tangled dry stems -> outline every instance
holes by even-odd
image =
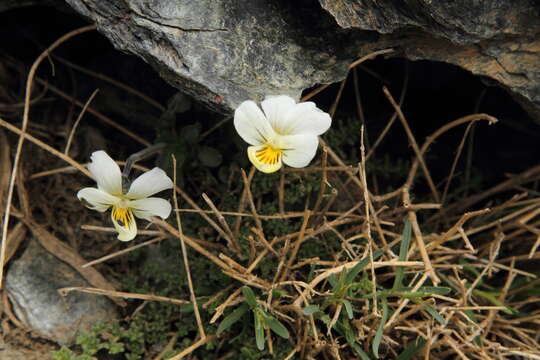
[[[536,274],[515,267],[517,263],[539,258],[540,232],[540,198],[522,192],[495,206],[465,213],[463,211],[504,191],[514,191],[540,179],[540,165],[512,177],[497,186],[458,202],[445,204],[450,181],[441,196],[432,179],[424,154],[435,140],[454,127],[483,120],[491,124],[497,120],[487,114],[473,114],[446,124],[419,146],[400,107],[388,90],[384,91],[395,111],[382,135],[381,140],[397,117],[400,121],[415,155],[405,183],[388,194],[372,194],[365,165],[380,141],[365,155],[362,133],[362,161],[358,164],[347,164],[324,142],[320,161],[307,169],[285,169],[281,173],[278,189],[279,213],[262,215],[250,189],[256,172],[239,170],[244,186],[236,212],[222,211],[214,204],[218,201],[203,193],[202,199],[210,209],[204,209],[179,186],[175,186],[176,227],[163,220],[155,219],[152,228],[140,233],[154,236],[151,240],[117,251],[109,248],[105,256],[90,262],[82,258],[75,243],[67,244],[57,234],[69,239],[75,230],[64,224],[49,229],[54,222],[39,225],[34,217],[35,206],[29,198],[26,182],[39,178],[54,178],[76,169],[86,176],[90,175],[82,163],[28,133],[33,80],[42,84],[46,82],[34,77],[35,69],[52,49],[71,37],[93,28],[87,27],[64,36],[39,57],[29,74],[21,129],[0,118],[0,126],[19,136],[13,159],[7,146],[0,148],[0,203],[4,220],[1,256],[4,266],[16,252],[29,230],[45,249],[74,267],[94,288],[60,288],[63,295],[73,290],[109,296],[120,306],[126,306],[125,298],[181,304],[198,302],[189,269],[189,252],[196,251],[207,258],[226,275],[236,280],[236,285],[218,290],[213,298],[228,295],[216,309],[209,323],[218,323],[231,308],[244,301],[241,289],[244,285],[259,289],[261,306],[286,324],[292,335],[289,341],[295,346],[286,359],[344,358],[353,351],[334,327],[345,311],[341,303],[326,309],[331,321],[326,323],[304,312],[305,308],[324,301],[333,295],[328,280],[353,268],[363,260],[368,259],[366,270],[371,288],[365,296],[349,299],[354,305],[354,338],[367,354],[375,341],[382,357],[394,358],[417,338],[426,341],[418,357],[440,359],[457,356],[463,359],[523,358],[540,358],[538,339],[539,310],[535,303],[538,299],[520,296],[524,291],[538,285]],[[93,266],[99,263],[171,237],[180,240],[190,287],[190,299],[173,299],[155,295],[120,292]],[[286,210],[285,203],[289,173],[304,175],[310,172],[322,173],[317,199],[313,207],[302,212]],[[69,167],[45,170],[27,175],[19,170],[24,140],[29,140],[52,156],[68,163]],[[298,258],[298,252],[304,244],[326,232],[333,232],[341,241],[342,249],[333,256],[333,261]],[[182,232],[181,219],[184,213],[194,213],[202,217],[228,246],[187,236]],[[298,231],[269,239],[264,227],[268,219],[287,219],[298,224]],[[332,210],[338,194],[333,181],[344,184],[358,193],[351,208],[345,211]],[[430,189],[432,202],[413,203],[410,195],[419,167]],[[194,306],[200,336],[191,346],[176,354],[173,359],[182,359],[217,336],[208,335],[196,305]],[[142,144],[150,143],[92,109],[88,103],[74,102],[85,110]],[[404,240],[402,231],[404,218],[410,221],[414,239],[404,257],[395,251]],[[279,259],[273,278],[256,276],[257,267],[269,256]],[[399,276],[404,276],[406,292],[382,296],[383,285]],[[418,300],[409,295],[427,286],[440,285],[453,289],[449,294],[430,293]],[[242,264],[243,255],[239,240],[240,229],[250,228],[248,261]],[[5,315],[17,327],[24,328],[11,310],[4,290],[3,294]],[[478,288],[483,283],[489,284],[491,279],[503,280],[502,285],[489,294]],[[104,234],[115,230],[86,223],[84,230]],[[316,267],[317,275],[307,281],[300,270],[307,266]],[[535,279],[520,287],[511,287],[517,277]],[[529,249],[521,255],[501,257],[514,249]],[[266,340],[269,353],[273,351],[273,336],[267,331]],[[274,290],[281,290],[287,295],[279,299],[272,299]],[[460,145],[450,172],[451,178],[462,149]],[[6,135],[0,131],[1,144],[8,144]],[[178,336],[172,336],[168,348],[174,347]],[[389,200],[397,200],[402,205],[389,207]],[[46,89],[65,97],[48,84]],[[177,196],[190,207],[179,206]],[[334,113],[340,99],[339,94],[332,108]],[[375,251],[380,251],[380,258],[374,259]],[[322,87],[305,97],[314,96]],[[385,50],[363,60],[389,51]],[[210,300],[201,307],[206,310]],[[13,200],[16,193],[18,206]]]

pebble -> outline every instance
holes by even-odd
[[[32,239],[20,258],[12,262],[7,271],[5,286],[15,314],[24,325],[39,335],[63,345],[72,344],[80,332],[89,331],[94,324],[99,321],[111,321],[117,317],[115,305],[105,296],[83,293],[75,291],[70,292],[64,297],[58,293],[58,289],[66,287],[81,286],[90,286],[88,282],[74,269],[45,250],[36,240]]]

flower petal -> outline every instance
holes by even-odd
[[[331,118],[329,114],[317,108],[313,102],[304,102],[295,105],[292,109],[287,112],[284,118],[283,135],[294,135],[308,133],[316,135],[320,135],[329,129],[331,122]]]
[[[154,216],[158,216],[165,220],[170,214],[172,209],[171,204],[167,200],[159,198],[152,197],[138,200],[130,201],[129,205],[133,212],[136,217],[151,221],[150,217]]]
[[[173,187],[173,182],[162,169],[156,167],[151,170],[144,173],[134,180],[130,187],[126,197],[130,199],[142,199],[164,190],[169,189]]]
[[[268,97],[263,101],[262,100],[261,106],[264,111],[266,117],[275,131],[279,134],[285,134],[284,129],[285,131],[287,123],[286,120],[286,114],[290,111],[292,111],[296,104],[295,100],[289,96],[285,95],[278,96],[274,96]]]
[[[253,146],[248,147],[247,151],[249,159],[258,170],[265,173],[271,173],[275,172],[281,168],[282,164],[282,155],[280,154],[274,159],[277,161],[270,163],[262,162],[257,155],[258,152],[263,151],[269,145],[265,145]]]
[[[118,233],[118,239],[122,241],[128,241],[132,240],[136,237],[137,233],[137,225],[135,219],[131,210],[126,209],[117,209],[126,215],[124,216],[118,216],[115,211],[114,207],[111,213],[111,217],[113,224],[115,228]],[[124,219],[121,224],[117,220],[118,217]]]
[[[110,206],[114,205],[120,201],[118,198],[104,191],[100,190],[96,188],[89,188],[84,188],[77,192],[77,196],[88,208],[102,212],[106,211]]]
[[[272,138],[275,134],[269,122],[262,111],[255,102],[249,100],[244,102],[235,110],[234,119],[234,125],[240,137],[250,145],[260,145],[267,142],[268,139]]]
[[[318,136],[313,134],[300,134],[298,135],[292,135],[280,137],[280,146],[283,150],[283,162],[291,167],[300,168],[309,165],[316,153],[319,142]]]
[[[91,158],[91,162],[88,166],[88,169],[92,174],[98,185],[99,189],[107,192],[113,195],[122,195],[122,182],[120,168],[108,154],[104,151],[100,150],[92,153]]]

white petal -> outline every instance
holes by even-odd
[[[150,217],[154,216],[158,216],[165,219],[170,215],[172,208],[170,203],[166,200],[159,198],[152,197],[139,200],[130,201],[129,205],[133,212],[136,217],[151,221]]]
[[[284,149],[283,158],[283,162],[289,166],[297,168],[306,167],[313,159],[316,153],[319,142],[318,136],[311,134],[301,134],[295,135],[284,136],[279,139],[281,148]]]
[[[269,122],[261,110],[254,101],[250,101],[245,101],[235,110],[234,119],[234,125],[240,137],[250,145],[260,145],[267,142],[268,139],[272,138],[275,134]]]
[[[132,240],[136,237],[137,233],[137,227],[136,222],[132,214],[130,213],[130,217],[126,224],[120,225],[114,217],[113,212],[111,212],[111,217],[113,224],[115,228],[118,233],[118,239],[122,241],[128,241]]]
[[[282,156],[279,157],[276,163],[272,164],[263,163],[258,159],[256,155],[257,151],[261,150],[268,145],[260,145],[258,146],[252,146],[248,147],[247,151],[249,159],[258,170],[265,173],[271,173],[275,172],[281,168],[282,164]]]
[[[134,180],[130,187],[126,197],[130,199],[140,199],[145,198],[163,190],[173,188],[173,182],[162,169],[156,167],[151,170],[144,173]]]
[[[92,153],[91,158],[91,162],[88,166],[88,169],[92,174],[98,185],[98,188],[107,192],[113,195],[122,195],[122,182],[120,168],[106,152],[101,150]]]
[[[297,104],[285,115],[283,128],[284,130],[283,135],[294,135],[308,133],[316,135],[320,135],[329,129],[331,122],[331,118],[329,114],[317,108],[313,102],[305,102]]]
[[[286,114],[294,108],[297,102],[292,98],[286,95],[276,96],[268,97],[260,104],[268,120],[275,131],[280,134],[285,134],[284,131],[286,128]]]
[[[114,205],[120,201],[118,198],[104,191],[100,190],[96,188],[89,188],[84,188],[77,192],[77,196],[81,201],[86,202],[86,206],[92,209],[97,211],[102,212],[106,211],[110,206]]]

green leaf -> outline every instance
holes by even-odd
[[[242,292],[244,297],[246,301],[252,309],[258,308],[257,307],[257,301],[254,293],[251,288],[250,288],[247,286],[243,286],[242,288]]]
[[[408,257],[408,253],[410,245],[411,235],[411,224],[408,218],[404,222],[404,227],[402,235],[402,240],[400,244],[400,249],[399,260],[402,261],[407,261]]]
[[[223,159],[222,155],[219,151],[214,148],[206,146],[200,146],[198,149],[198,157],[201,162],[204,166],[211,167],[217,167],[221,164]]]
[[[337,327],[338,331],[342,330],[344,334],[347,341],[351,346],[356,342],[355,335],[348,321],[344,321],[340,323],[339,322]]]
[[[508,306],[499,300],[496,296],[496,294],[476,289],[474,291],[473,289],[473,294],[484,298],[490,302],[494,305],[497,306],[506,307],[502,311],[507,314],[510,315],[514,315],[518,313],[518,311]]]
[[[362,360],[371,360],[368,354],[365,352],[363,350],[357,343],[352,343],[354,344],[350,345],[357,354],[357,355],[361,357]]]
[[[319,311],[319,305],[309,305],[303,309],[303,314],[308,316],[313,314]]]
[[[223,183],[227,183],[231,173],[231,168],[230,164],[226,164],[228,165],[222,166],[220,167],[218,171],[218,179]]]
[[[475,323],[478,323],[478,320],[475,314],[472,310],[465,310],[464,313],[469,319]]]
[[[112,343],[109,347],[109,351],[108,349],[109,354],[114,354],[123,353],[124,351],[124,344],[115,342],[116,343]]]
[[[430,315],[442,325],[444,326],[446,324],[445,320],[436,310],[436,309],[429,305],[425,305],[424,308]]]
[[[411,225],[410,221],[406,218],[402,235],[402,239],[400,243],[400,247],[399,260],[402,261],[407,261],[410,244],[411,236]],[[404,269],[401,265],[396,268],[396,273],[393,286],[393,289],[401,288],[402,286],[404,275]]]
[[[319,319],[325,323],[327,325],[329,325],[331,323],[332,319],[327,314],[323,313],[319,316]]]
[[[264,332],[264,328],[261,320],[261,316],[256,312],[255,311],[254,322],[255,332],[257,348],[262,351],[263,350],[264,350],[265,345]]]
[[[347,271],[345,268],[343,271],[339,273],[337,285],[334,287],[333,292],[334,294],[339,296],[339,297],[343,296],[343,292],[347,289],[346,287]]]
[[[179,309],[181,313],[190,313],[194,311],[194,307],[192,303],[188,303],[188,304],[179,306]]]
[[[64,346],[62,346],[62,348],[58,351],[52,353],[52,359],[55,360],[70,360],[74,359],[76,355],[73,351],[68,348]]]
[[[277,289],[273,289],[272,292],[272,299],[280,299],[284,297],[287,293],[284,291]]]
[[[428,286],[420,288],[418,291],[412,291],[412,287],[393,288],[390,290],[379,291],[379,296],[395,296],[409,298],[411,299],[416,298],[430,297],[434,295],[445,295],[451,292],[452,289],[447,287],[431,287]]]
[[[277,335],[285,339],[289,339],[289,333],[286,327],[280,322],[275,318],[271,316],[269,316],[266,320],[266,325]]]
[[[382,303],[383,313],[377,330],[373,339],[372,348],[373,354],[378,358],[379,349],[380,343],[382,339],[384,328],[384,326],[388,318],[388,315],[389,311],[387,302],[386,298],[382,298]]]
[[[424,346],[426,342],[426,340],[421,337],[420,337],[415,340],[415,341],[408,345],[405,349],[396,359],[397,360],[409,360],[413,358],[416,354],[417,352],[421,351]]]
[[[343,304],[347,313],[349,319],[353,319],[353,308],[351,302],[345,299],[341,299],[341,301]]]
[[[366,257],[358,262],[354,267],[349,270],[345,279],[345,283],[347,284],[351,284],[362,269],[368,265],[370,261],[370,257]],[[374,261],[378,259],[384,252],[381,250],[375,250],[373,253],[373,259]]]
[[[334,274],[332,274],[327,278],[333,288],[333,292],[335,292],[339,289],[337,289],[338,284],[338,280],[336,278]]]
[[[356,342],[355,335],[348,321],[344,321],[342,322],[337,324],[338,326],[338,330],[342,331],[344,334],[348,344],[362,360],[370,360],[370,358],[368,354],[364,352],[360,345]]]
[[[249,310],[249,306],[245,303],[241,305],[235,310],[224,318],[218,327],[216,334],[218,335],[229,328],[235,323],[240,320],[245,313]]]
[[[180,135],[181,139],[190,144],[194,144],[198,142],[200,134],[202,127],[200,123],[196,123],[194,124],[185,126],[180,129]]]
[[[422,287],[417,291],[422,292],[423,292],[431,294],[442,295],[446,295],[451,292],[451,288],[447,287],[436,287],[424,286],[426,287]]]

